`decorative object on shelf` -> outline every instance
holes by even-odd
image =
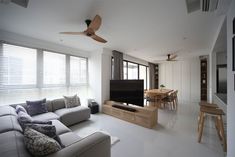
[[[232,40],[232,70],[235,71],[235,35]]]
[[[160,90],[161,90],[166,87],[162,84],[160,86]]]

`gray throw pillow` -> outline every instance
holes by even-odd
[[[64,96],[64,99],[66,108],[70,108],[82,105],[80,104],[80,100],[78,96],[76,95],[72,96]]]
[[[57,141],[35,130],[27,127],[24,132],[24,140],[26,148],[27,148],[32,155],[37,156],[45,156],[58,151],[62,148],[61,147]]]
[[[20,111],[27,113],[26,109],[22,106],[21,105],[17,105],[16,107],[16,111],[17,115]]]
[[[48,112],[46,105],[46,99],[41,99],[43,100],[31,101],[26,101],[28,114],[31,115],[31,116],[40,114]]]
[[[28,114],[22,111],[19,111],[18,116],[17,118],[19,122],[21,125],[25,123],[29,123],[33,121],[31,116]]]

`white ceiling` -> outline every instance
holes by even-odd
[[[176,51],[180,54],[188,54],[199,55],[207,53],[211,47],[223,17],[213,13],[203,13],[199,11],[187,14],[185,0],[29,0],[29,4],[27,9],[16,5],[12,3],[7,5],[0,3],[0,29],[52,42],[57,43],[79,49],[89,51],[94,51],[103,47],[118,50],[130,55],[150,61],[161,59],[163,55]],[[69,36],[57,34],[58,32],[65,31],[83,31],[86,27],[84,20],[88,18],[92,18],[98,13],[102,18],[103,22],[101,27],[97,34],[108,40],[106,44],[99,43],[83,36]]]

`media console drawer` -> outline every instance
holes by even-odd
[[[123,118],[127,120],[128,121],[134,121],[135,119],[135,114],[130,112],[125,112],[124,110],[123,114]]]

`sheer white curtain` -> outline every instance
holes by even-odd
[[[37,54],[37,50],[35,49],[27,48],[13,45],[5,44],[1,44],[0,59],[0,85],[1,89],[17,88],[34,87],[36,86],[36,75],[37,57],[36,59]]]
[[[85,58],[81,58],[72,56],[70,56],[70,84],[73,85],[83,84],[87,83],[87,63]]]
[[[65,85],[66,81],[66,57],[64,54],[60,54],[46,51],[44,51],[43,56],[43,82],[44,86],[57,85]]]

